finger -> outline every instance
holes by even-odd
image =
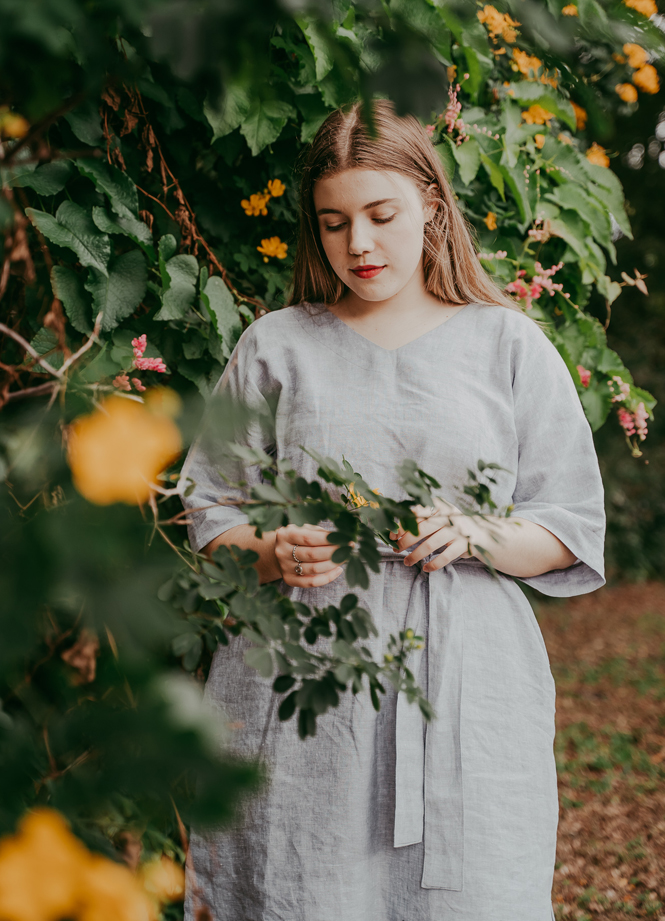
[[[450,563],[466,554],[467,548],[467,542],[463,539],[456,539],[448,547],[423,566],[423,572],[432,572],[443,568]]]
[[[440,549],[444,548],[460,536],[459,535],[450,533],[450,528],[440,528],[410,552],[404,559],[405,565],[411,565],[422,560],[430,554]]]
[[[288,585],[296,587],[303,587],[307,588],[323,586],[333,581],[343,573],[342,567],[338,567],[330,572],[311,576],[298,576],[293,573],[286,574],[283,578],[284,582]]]
[[[439,520],[425,520],[419,524],[417,537],[409,532],[404,532],[399,541],[399,547],[401,551],[413,545],[416,541],[442,530],[442,522]]]
[[[327,536],[330,532],[324,528],[309,526],[311,527],[301,527],[293,525],[289,525],[277,531],[278,539],[295,546],[334,546],[327,541]]]
[[[330,559],[337,548],[332,544],[327,544],[324,546],[308,547],[289,543],[285,543],[275,547],[275,553],[278,559],[286,560],[293,559],[293,547],[297,546],[296,553],[297,559],[304,563],[317,562]]]
[[[332,571],[339,568],[339,564],[326,561],[311,563],[302,563],[301,566],[302,572],[298,575],[307,577]],[[295,571],[298,564],[292,564],[294,571]]]

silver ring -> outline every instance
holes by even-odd
[[[302,564],[301,566],[302,561],[299,560],[296,554],[296,550],[298,545],[293,545],[292,556],[297,565],[296,565],[295,569],[295,573],[300,576],[303,575]]]
[[[428,509],[429,513],[428,517],[431,517],[436,514],[437,510],[435,506],[429,506]]]

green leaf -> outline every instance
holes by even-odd
[[[133,250],[116,258],[111,264],[107,274],[92,268],[85,288],[93,294],[93,314],[96,318],[99,311],[103,311],[102,330],[107,331],[113,329],[124,319],[134,312],[145,295],[147,284],[147,268],[142,253],[137,250]]]
[[[80,173],[90,179],[101,192],[109,199],[111,206],[116,213],[123,217],[133,216],[138,218],[138,195],[136,187],[128,174],[101,160],[85,159],[76,160]]]
[[[502,198],[505,202],[504,176],[499,166],[492,161],[486,154],[481,153],[481,161],[489,176],[492,185],[499,193]]]
[[[596,282],[596,286],[600,294],[607,299],[608,303],[612,304],[621,293],[622,288],[620,284],[611,280],[608,276],[603,274],[599,276]]]
[[[240,126],[250,109],[250,96],[248,88],[237,84],[231,84],[227,86],[221,106],[215,107],[207,96],[204,102],[203,111],[205,116],[213,130],[213,142],[217,139],[225,136]]]
[[[452,145],[452,153],[459,167],[460,177],[462,181],[465,185],[469,185],[477,175],[481,160],[481,153],[479,145],[475,139],[471,138],[459,145]]]
[[[525,81],[511,82],[511,97],[521,104],[527,106],[538,105],[550,112],[570,127],[572,131],[576,131],[576,118],[571,103],[563,97],[548,90],[539,81]]]
[[[56,194],[61,191],[75,170],[72,160],[60,159],[42,165],[36,168],[28,169],[26,164],[24,168],[19,164],[17,168],[10,168],[4,171],[9,178],[6,183],[11,188],[20,187],[33,189],[38,195],[49,196]]]
[[[103,232],[107,234],[121,234],[128,237],[141,246],[153,262],[155,257],[152,234],[150,230],[143,221],[131,214],[122,215],[110,214],[103,207],[93,206],[92,215],[95,225]]]
[[[51,275],[51,282],[55,294],[63,304],[66,313],[74,329],[83,334],[88,334],[92,332],[92,325],[90,321],[90,300],[85,291],[83,277],[68,267],[60,266],[54,266]]]
[[[294,691],[285,698],[280,705],[278,711],[278,717],[280,721],[288,721],[294,714],[296,707],[296,703],[297,691]]]
[[[611,395],[606,385],[592,385],[579,396],[587,418],[593,431],[598,430],[604,423],[611,409]]]
[[[365,567],[361,560],[356,555],[349,560],[346,566],[345,574],[347,583],[350,587],[358,586],[364,589],[369,588],[369,578]]]
[[[248,144],[253,155],[255,156],[268,145],[275,141],[279,136],[286,123],[288,118],[296,115],[295,109],[289,104],[280,100],[269,100],[263,101],[258,99],[253,102],[249,111],[242,123],[240,129]]]
[[[517,204],[522,224],[525,226],[531,223],[533,217],[523,173],[524,167],[522,160],[518,160],[515,167],[511,168],[503,165],[499,167],[510,190]]]
[[[242,330],[239,313],[232,294],[220,276],[212,276],[207,281],[201,293],[201,300],[211,318],[216,331],[222,341],[222,350],[225,358],[229,357]]]
[[[174,236],[170,234],[166,234],[160,238],[158,246],[160,261],[160,270],[162,267],[162,263],[163,263],[171,259],[175,254],[177,250],[177,242]]]
[[[588,192],[593,196],[598,199],[602,206],[612,214],[624,235],[633,240],[630,222],[626,213],[623,189],[617,176],[608,168],[589,163],[589,161],[583,158],[586,172],[594,182],[586,187]]]
[[[73,132],[78,139],[89,146],[96,146],[102,144],[103,138],[99,108],[91,101],[86,101],[63,116],[69,124]]]
[[[161,253],[171,251],[171,245],[168,237],[163,237],[160,241],[160,267],[163,284],[161,295],[162,307],[153,319],[163,321],[179,319],[183,318],[194,300],[198,275],[198,264],[195,256],[183,254],[174,256],[165,262]]]
[[[301,94],[296,97],[296,104],[303,117],[301,125],[301,141],[308,144],[313,138],[330,111],[326,105],[318,92],[312,93]]]
[[[46,356],[49,363],[56,369],[60,368],[64,360],[63,352],[59,351],[52,351],[58,348],[59,342],[58,337],[54,331],[45,327],[41,327],[30,343],[34,350],[41,356]],[[37,363],[33,368],[33,373],[49,373],[39,365]]]
[[[244,656],[244,660],[247,665],[259,672],[262,677],[267,678],[271,677],[274,669],[272,656],[269,649],[262,647],[252,647],[245,652]]]
[[[303,19],[296,19],[296,23],[300,28],[314,56],[316,77],[317,82],[323,80],[331,70],[334,64],[334,59],[331,53],[330,42],[320,24],[316,21],[312,21],[308,22]]]
[[[110,240],[108,236],[100,232],[93,222],[91,215],[78,205],[70,201],[65,201],[59,207],[55,217],[47,213],[30,208],[26,208],[26,214],[51,243],[74,250],[82,265],[90,267],[106,275],[106,268],[111,252]]]
[[[444,171],[449,182],[453,181],[455,170],[455,159],[452,152],[451,145],[448,141],[445,140],[439,144],[435,145],[435,149],[441,161]]]

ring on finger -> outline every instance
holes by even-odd
[[[297,565],[296,565],[295,569],[295,573],[300,576],[303,576],[302,562],[303,561],[299,560],[296,554],[297,546],[299,545],[294,545],[292,551],[292,556]]]

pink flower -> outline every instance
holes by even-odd
[[[435,125],[427,125],[426,127],[426,131],[429,137],[432,138],[434,134],[435,130]]]
[[[577,369],[581,380],[581,385],[586,389],[589,385],[591,377],[591,371],[586,369],[581,365],[577,365]]]
[[[130,386],[128,375],[124,373],[119,373],[113,381],[113,386],[119,389],[127,392],[131,391],[131,384]]]
[[[152,370],[160,373],[164,373],[168,370],[162,358],[143,358],[137,357],[134,362],[135,369],[145,371]]]
[[[139,392],[143,392],[147,389],[138,378],[132,378],[131,381],[135,388]]]
[[[133,339],[131,343],[133,347],[134,355],[135,359],[141,359],[145,351],[147,344],[147,337],[145,333],[139,337],[134,339]]]
[[[636,434],[633,415],[623,407],[618,410],[618,415],[619,421],[627,436],[631,436]]]
[[[608,387],[612,393],[611,402],[620,402],[625,401],[630,392],[630,385],[622,380],[619,376],[613,376],[612,380],[608,381]],[[619,388],[619,393],[615,393],[615,383]]]
[[[648,418],[648,414],[646,410],[643,402],[640,402],[634,414],[635,426],[639,437],[642,442],[646,438],[648,431],[646,423]]]

